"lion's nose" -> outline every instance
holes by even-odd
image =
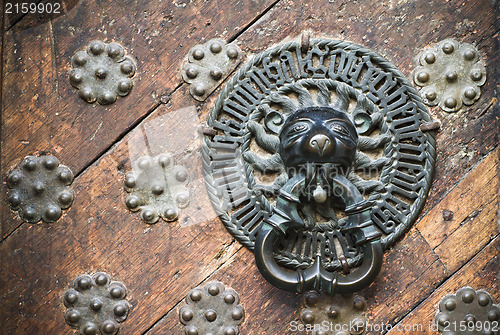
[[[332,143],[330,139],[325,135],[321,134],[317,134],[312,137],[309,142],[309,149],[314,152],[316,152],[321,156],[323,156],[328,150],[331,147]]]

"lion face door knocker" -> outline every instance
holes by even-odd
[[[227,83],[209,116],[208,125],[216,131],[204,138],[203,159],[207,188],[216,211],[231,234],[254,252],[257,266],[264,277],[275,286],[293,292],[320,290],[326,293],[352,293],[368,286],[380,271],[384,251],[396,242],[411,226],[422,208],[430,186],[435,160],[435,132],[423,132],[420,126],[432,121],[416,91],[399,71],[383,57],[358,45],[343,41],[317,39],[306,48],[296,41],[274,47],[253,58]]]

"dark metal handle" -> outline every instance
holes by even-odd
[[[352,232],[358,245],[362,245],[364,255],[362,264],[354,271],[346,275],[342,275],[336,272],[329,272],[321,264],[320,256],[318,254],[312,265],[304,270],[300,269],[294,270],[283,267],[276,263],[273,250],[277,239],[289,229],[298,226],[305,226],[298,213],[297,207],[299,203],[298,194],[303,190],[305,177],[298,175],[288,181],[280,191],[275,209],[271,217],[266,221],[256,237],[255,250],[256,264],[264,278],[277,287],[284,290],[300,293],[309,290],[320,290],[329,294],[340,293],[344,294],[356,292],[370,285],[379,273],[382,264],[383,252],[380,240],[380,234],[375,228],[370,218],[370,208],[371,204],[365,201],[357,189],[344,177],[340,176],[334,177],[334,183],[343,189],[342,197],[346,204],[346,212],[349,216],[349,222],[344,229]]]

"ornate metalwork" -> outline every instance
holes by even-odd
[[[119,329],[119,323],[124,322],[129,313],[130,307],[125,298],[128,292],[122,282],[112,281],[109,275],[101,272],[92,276],[88,275],[81,275],[74,280],[71,288],[66,291],[63,296],[63,302],[67,309],[65,313],[65,317],[66,321],[71,327],[79,330],[80,334],[87,335],[107,335],[116,334]]]
[[[92,41],[88,46],[86,51],[79,51],[71,58],[72,68],[69,73],[69,77],[71,85],[79,90],[79,96],[88,103],[93,103],[96,101],[100,104],[105,105],[114,103],[119,95],[123,97],[129,94],[133,87],[133,82],[130,78],[134,76],[136,67],[133,61],[130,57],[125,56],[125,52],[122,46],[116,43],[107,44],[101,41]]]
[[[489,293],[483,290],[476,291],[470,287],[462,287],[455,294],[447,295],[439,302],[439,311],[435,318],[439,332],[446,334],[460,334],[471,335],[500,334],[500,306],[493,303],[493,299]]]
[[[141,211],[140,215],[142,220],[151,224],[156,222],[160,216],[167,221],[174,221],[178,218],[180,209],[188,206],[190,198],[187,186],[189,182],[189,175],[187,169],[178,165],[174,165],[174,160],[171,154],[160,154],[154,158],[147,156],[142,157],[133,163],[133,171],[128,173],[125,177],[124,182],[124,188],[129,194],[125,201],[127,207],[132,211]]]
[[[244,309],[239,303],[239,296],[234,290],[226,288],[221,282],[214,281],[209,283],[204,287],[198,287],[191,290],[186,297],[186,305],[181,308],[179,314],[180,321],[185,325],[185,334],[190,335],[214,334],[229,335],[235,335],[239,334],[239,330],[238,326],[244,321],[245,314]]]
[[[7,177],[8,195],[8,202],[12,210],[18,211],[21,219],[27,222],[35,223],[41,220],[45,222],[53,222],[59,219],[62,214],[62,209],[66,209],[70,207],[74,198],[74,191],[70,186],[73,180],[73,174],[68,167],[59,164],[58,159],[50,155],[43,155],[39,157],[35,156],[26,156],[18,166],[9,172]]]
[[[356,335],[363,334],[365,330],[367,322],[365,314],[367,305],[366,301],[363,297],[356,295],[321,295],[317,292],[311,291],[304,294],[300,314],[300,319],[305,325],[305,331],[311,331],[313,335],[325,335],[329,334],[340,335]]]
[[[182,70],[182,76],[185,82],[191,84],[190,91],[192,97],[199,101],[204,101],[213,90],[233,71],[241,57],[241,49],[235,44],[228,44],[227,46],[225,41],[218,39],[213,39],[203,44],[197,45],[190,50],[188,54]]]
[[[422,87],[420,91],[424,102],[430,106],[438,106],[446,112],[456,112],[461,108],[462,102],[466,105],[470,105],[480,98],[480,87],[486,82],[486,69],[481,59],[479,51],[472,45],[467,43],[460,43],[453,39],[447,39],[440,42],[436,45],[423,51],[419,56],[419,66],[416,67],[414,78],[415,84]]]
[[[375,278],[381,263],[381,252],[396,242],[411,226],[422,208],[432,179],[435,157],[435,132],[419,127],[432,121],[417,92],[400,72],[384,58],[360,46],[348,42],[318,39],[311,41],[306,53],[301,52],[302,43],[292,42],[274,47],[257,56],[243,67],[224,88],[209,116],[208,125],[216,131],[216,135],[205,135],[203,159],[207,188],[215,209],[229,231],[243,244],[256,252],[257,265],[265,277],[277,286],[292,291],[315,289],[347,293],[368,285]]]

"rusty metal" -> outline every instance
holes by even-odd
[[[125,299],[127,294],[127,290],[123,283],[116,281],[112,281],[108,274],[102,272],[91,275],[81,275],[74,280],[70,287],[63,295],[63,302],[66,307],[65,318],[68,325],[78,330],[81,335],[111,335],[116,334],[119,330],[120,326],[119,324],[126,320],[130,310],[130,305]]]
[[[7,176],[8,196],[8,202],[12,210],[18,211],[19,217],[23,220],[30,223],[35,223],[41,220],[45,222],[53,222],[59,219],[62,214],[62,210],[70,207],[73,202],[74,196],[74,191],[70,186],[73,180],[73,174],[69,168],[60,164],[57,158],[50,155],[44,155],[40,156],[26,156],[18,166],[9,172]]]
[[[190,193],[187,187],[189,180],[189,173],[185,167],[178,165],[174,165],[174,160],[171,154],[166,153],[154,157],[144,156],[133,163],[133,171],[126,174],[124,181],[124,189],[131,194],[127,196],[125,202],[130,211],[141,211],[140,217],[144,221],[151,224],[156,223],[159,217],[167,221],[174,221],[178,219],[180,209],[188,206],[190,199]]]
[[[244,308],[239,303],[239,296],[236,291],[226,287],[220,282],[214,281],[207,284],[203,287],[197,287],[191,290],[187,295],[185,299],[186,305],[181,308],[179,314],[180,322],[185,325],[185,333],[188,335],[219,334],[224,335],[235,335],[239,334],[239,330],[238,326],[244,321],[245,315]]]
[[[300,292],[310,289],[321,289],[327,292],[346,293],[358,290],[368,285],[375,277],[381,264],[382,250],[394,244],[412,225],[423,206],[431,182],[435,159],[435,132],[423,132],[432,120],[417,92],[394,66],[376,53],[349,42],[319,39],[311,41],[306,54],[302,52],[303,40],[279,45],[258,55],[240,69],[223,90],[209,116],[208,123],[217,133],[204,138],[203,164],[208,192],[214,208],[227,228],[241,243],[255,251],[257,266],[271,283],[286,290]]]
[[[135,75],[136,67],[131,57],[125,56],[125,51],[123,47],[116,43],[107,44],[101,41],[91,41],[85,51],[78,51],[71,59],[72,68],[69,72],[69,77],[71,85],[79,90],[79,96],[85,101],[93,104],[96,100],[99,104],[106,105],[111,104],[115,102],[118,96],[124,97],[129,94],[133,87],[133,82],[131,78]]]
[[[480,53],[473,44],[465,43],[461,43],[453,39],[446,39],[431,47],[423,51],[418,57],[419,63],[415,70],[414,80],[415,84],[421,87],[420,91],[425,103],[430,106],[438,106],[446,112],[456,112],[461,108],[462,102],[466,105],[471,105],[480,98],[480,87],[486,82],[486,70]]]
[[[435,317],[435,321],[437,325],[438,331],[444,334],[460,334],[469,335],[500,334],[500,306],[494,303],[492,296],[487,291],[481,290],[475,290],[470,287],[462,287],[454,294],[449,294],[442,298],[439,304],[439,311]]]
[[[441,122],[436,120],[436,121],[427,122],[420,125],[420,130],[424,132],[428,131],[439,130],[441,126]]]
[[[187,56],[182,69],[182,76],[185,82],[190,83],[190,92],[193,98],[199,101],[204,101],[208,96],[234,69],[241,58],[241,49],[235,44],[228,44],[224,41],[219,39],[212,39],[205,43],[197,45],[190,50]]]
[[[319,293],[315,291],[311,291],[304,294],[300,314],[300,319],[304,324],[306,331],[310,331],[314,335],[320,335],[333,334],[338,335],[342,334],[353,335],[359,335],[364,333],[367,325],[366,310],[367,306],[366,301],[362,296],[356,295],[338,295],[332,296]]]

